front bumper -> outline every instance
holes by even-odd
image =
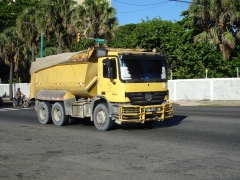
[[[164,103],[166,104],[156,105],[145,106],[125,105],[120,105],[119,108],[119,116],[117,120],[119,123],[128,122],[143,123],[146,121],[163,121],[164,119],[173,117],[173,110],[172,103]]]

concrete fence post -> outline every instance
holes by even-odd
[[[210,100],[213,101],[213,95],[214,94],[213,87],[213,80],[211,78],[210,83]]]

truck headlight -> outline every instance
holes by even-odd
[[[158,106],[157,111],[161,111],[161,108],[159,107]]]
[[[152,107],[153,108],[146,108],[145,111],[147,112],[156,111],[156,108]]]
[[[151,111],[150,108],[146,108],[145,110],[146,112],[150,112]]]

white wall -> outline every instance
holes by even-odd
[[[213,78],[211,79],[191,79],[173,80],[169,80],[168,83],[169,92],[170,100],[174,101],[183,100],[240,100],[240,78]],[[22,92],[28,97],[29,97],[30,93],[30,83],[22,83],[18,84],[14,84],[13,87],[13,92],[15,93],[18,87],[20,87]],[[0,96],[5,97],[9,97],[9,85],[7,84],[0,84]]]
[[[18,84],[13,84],[13,96],[15,95],[15,91],[16,92],[18,87],[21,88],[22,93],[26,95],[28,98],[30,94],[30,83],[16,83]],[[9,97],[9,84],[0,84],[0,97]]]
[[[169,80],[169,92],[170,100],[178,101],[179,100],[240,100],[240,78],[214,78],[210,79],[193,79],[173,80]]]

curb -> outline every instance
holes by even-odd
[[[229,101],[231,100],[227,101],[218,100],[216,101],[172,101],[172,103],[178,106],[240,106],[240,101]]]

